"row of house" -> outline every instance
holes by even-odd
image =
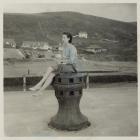
[[[51,50],[52,49],[52,45],[51,47],[47,42],[43,42],[42,40],[42,42],[36,41],[23,41],[21,46],[19,47],[22,48],[26,48],[39,49],[37,48],[44,50]],[[14,39],[6,39],[8,38],[4,39],[4,40],[3,44],[5,48],[16,48],[16,44],[17,45]]]
[[[36,49],[49,50],[58,51],[62,51],[63,48],[62,48],[61,44],[57,45],[51,46],[46,42],[40,41],[23,41],[21,46],[19,47],[22,48],[29,48]],[[14,39],[4,39],[4,48],[16,48],[16,43]]]
[[[105,52],[109,51],[105,48],[102,48],[101,46],[94,44],[92,44],[88,47],[87,47],[85,51],[95,53],[93,54]]]
[[[88,33],[84,31],[80,32],[78,34],[73,36],[74,37],[84,38],[88,38]]]
[[[28,48],[39,49],[37,48],[41,49],[46,50],[50,50],[53,48],[46,42],[40,41],[42,42],[36,41],[23,41],[23,44],[22,42],[21,48]]]
[[[95,53],[107,52],[107,49],[103,48],[91,48],[93,49],[88,49],[85,51],[90,52],[97,54]]]
[[[119,41],[118,40],[114,40],[106,39],[102,39],[101,42],[105,42],[118,43]]]

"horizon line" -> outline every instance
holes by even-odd
[[[65,12],[74,13],[78,13],[84,15],[97,17],[111,20],[120,22],[129,23],[133,22],[137,22],[137,20],[133,21],[126,21],[114,19],[101,16],[91,15],[93,14],[87,14],[79,12],[73,11],[51,11],[49,12],[33,12],[29,13],[15,12],[3,12],[3,14],[26,14],[24,15],[28,14],[32,14],[30,15],[35,14],[41,14],[45,13],[43,14],[48,13],[60,13]]]

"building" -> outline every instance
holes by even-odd
[[[86,51],[91,52],[95,54],[98,53],[107,52],[107,49],[105,48],[100,47],[100,46],[95,44],[91,44],[90,46],[86,48]]]
[[[87,32],[79,32],[79,37],[82,38],[88,38],[88,36]]]
[[[20,47],[24,48],[28,48],[39,49],[46,50],[50,50],[53,48],[50,46],[49,45],[47,42],[40,41],[42,42],[38,41],[23,41],[22,46]]]
[[[22,46],[20,47],[25,48],[29,48],[33,47],[33,43],[35,42],[32,41],[23,41]]]
[[[5,47],[12,48],[16,48],[16,43],[14,39],[10,39],[6,38],[5,40],[4,38],[3,46]]]
[[[102,42],[107,42],[116,43],[120,42],[117,40],[113,40],[107,39],[103,39]]]
[[[40,49],[45,50],[52,50],[52,49],[51,45],[50,47],[48,43],[44,42],[41,46]]]

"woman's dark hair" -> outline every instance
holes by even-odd
[[[63,32],[63,35],[66,35],[69,39],[69,43],[72,43],[72,34],[68,32]]]

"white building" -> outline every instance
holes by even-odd
[[[16,43],[14,39],[6,39],[8,38],[4,39],[4,47],[16,48],[14,47],[16,47]]]
[[[40,49],[47,50],[51,50],[52,49],[51,45],[50,47],[48,43],[43,43],[45,44],[41,46]]]
[[[88,36],[87,32],[79,32],[79,37],[82,38],[88,38]]]
[[[22,45],[21,47],[26,48],[32,48],[34,42],[32,41],[24,41],[23,40]]]

